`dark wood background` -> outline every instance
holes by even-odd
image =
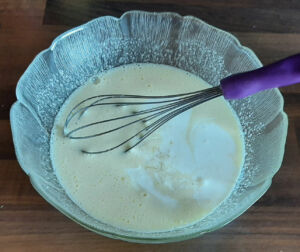
[[[264,196],[244,214],[236,220],[220,230],[192,240],[172,244],[154,245],[133,244],[102,237],[84,229],[61,214],[38,195],[31,186],[28,178],[21,170],[16,160],[12,143],[9,120],[9,108],[15,100],[15,88],[18,80],[36,54],[49,46],[52,40],[63,31],[99,16],[106,15],[120,16],[124,11],[135,9],[154,11],[174,11],[184,15],[194,15],[213,25],[231,32],[239,38],[243,45],[252,48],[264,64],[300,52],[300,0],[223,0],[205,1],[188,0],[184,1],[158,0],[111,0],[107,1],[91,0],[82,1],[52,0],[0,0],[0,251],[154,251],[300,251],[300,97],[300,85],[281,89],[285,98],[285,109],[289,117],[289,128],[284,161],[281,169],[274,178],[272,186]]]

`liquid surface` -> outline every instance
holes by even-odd
[[[155,231],[168,230],[192,224],[206,216],[216,208],[231,192],[235,184],[241,168],[244,154],[243,147],[243,140],[238,120],[222,96],[189,110],[171,120],[150,136],[143,142],[128,152],[124,153],[126,146],[106,153],[94,155],[82,153],[82,150],[91,151],[97,151],[129,136],[139,125],[135,126],[128,130],[108,136],[81,140],[71,139],[64,137],[63,128],[67,116],[75,104],[89,97],[102,94],[118,94],[165,95],[192,92],[210,87],[203,80],[182,70],[164,65],[148,64],[132,64],[110,70],[94,78],[71,95],[59,112],[52,131],[51,142],[51,155],[53,166],[60,182],[69,196],[86,212],[98,220],[118,227],[132,230],[150,232]],[[119,116],[119,112],[131,113],[141,108],[133,107],[115,107],[107,106],[103,108],[93,108],[84,112],[80,119],[70,123],[70,128],[101,120],[107,116]],[[76,135],[93,133],[102,131],[100,125],[86,129]]]

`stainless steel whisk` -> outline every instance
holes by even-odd
[[[129,143],[124,151],[126,152],[133,148],[144,140],[156,130],[174,117],[202,103],[223,95],[227,100],[244,98],[264,90],[274,88],[295,84],[300,82],[300,53],[285,59],[264,67],[248,72],[233,75],[221,80],[219,86],[214,87],[199,91],[181,94],[161,96],[151,96],[131,95],[117,94],[101,95],[90,97],[80,102],[73,107],[66,119],[64,127],[64,135],[69,138],[74,139],[85,139],[97,137],[109,134],[141,122],[145,125],[142,129],[138,131],[119,143],[111,147],[102,150],[92,151],[81,150],[82,152],[90,154],[98,154],[110,151]],[[126,115],[114,117],[94,122],[88,123],[70,130],[68,127],[74,119],[80,120],[81,116],[88,110],[92,108],[107,106],[109,105],[118,108],[132,106],[148,106],[147,108],[132,112]],[[110,129],[91,134],[82,135],[83,130],[98,125],[110,123],[112,122],[119,122],[120,126],[110,128]],[[128,118],[133,120],[128,122]],[[152,107],[148,108],[151,104]]]

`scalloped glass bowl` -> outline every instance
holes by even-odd
[[[129,241],[145,243],[158,243],[185,240],[219,228],[236,218],[261,197],[271,184],[272,178],[280,167],[282,161],[287,131],[287,117],[283,110],[283,98],[277,89],[266,91],[242,100],[230,102],[239,117],[245,137],[245,159],[241,174],[231,195],[209,216],[190,226],[169,231],[145,233],[125,230],[104,223],[91,217],[79,208],[68,196],[58,181],[52,167],[49,152],[49,139],[55,116],[66,99],[73,91],[97,73],[123,64],[147,62],[171,65],[196,74],[212,85],[218,85],[221,79],[231,74],[261,67],[260,61],[250,49],[243,47],[235,37],[196,18],[189,16],[183,17],[174,13],[153,13],[137,11],[130,11],[118,18],[108,16],[98,18],[64,33],[55,39],[49,48],[38,54],[20,79],[16,89],[17,101],[11,109],[11,125],[17,158],[22,168],[28,175],[35,189],[51,204],[67,216],[92,231],[110,237]]]

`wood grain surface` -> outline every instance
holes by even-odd
[[[242,44],[253,49],[264,64],[300,52],[300,1],[294,0],[213,0],[188,0],[184,1],[176,0],[127,0],[111,0],[107,1],[91,0],[82,1],[52,0],[0,0],[0,251],[199,251],[300,251],[300,85],[281,89],[285,99],[285,110],[289,117],[289,128],[284,161],[280,170],[273,179],[273,184],[266,194],[243,215],[222,229],[188,241],[170,244],[154,245],[147,245],[128,243],[99,236],[79,226],[57,211],[35,192],[30,183],[28,178],[19,166],[16,160],[11,136],[9,120],[9,108],[15,100],[15,88],[18,80],[37,53],[48,47],[53,39],[64,31],[98,16],[109,15],[120,16],[124,11],[135,9],[153,11],[174,11],[184,15],[194,15],[217,27],[231,32],[239,38]]]

